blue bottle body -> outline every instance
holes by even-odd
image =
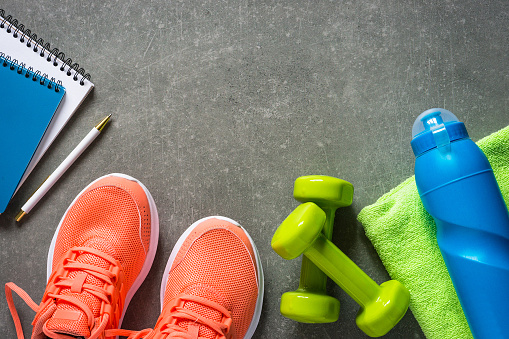
[[[475,338],[509,338],[509,214],[490,165],[485,155],[468,136],[451,141],[417,154],[415,166],[415,177],[418,190],[425,208],[433,217],[437,226],[437,241],[471,330]]]

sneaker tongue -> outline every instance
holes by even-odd
[[[47,329],[53,332],[69,336],[69,338],[74,338],[79,337],[88,338],[91,334],[91,330],[89,327],[87,314],[79,307],[67,301],[61,299],[56,302],[57,308],[46,324]],[[92,294],[83,289],[83,284],[90,284],[100,287],[104,287],[104,282],[96,277],[83,271],[78,270],[74,270],[69,273],[68,277],[73,280],[73,284],[71,288],[62,289],[60,295],[70,296],[88,306],[96,319],[100,317],[101,300]],[[84,263],[98,267],[108,269],[110,265],[105,259],[89,253],[84,253],[76,257],[76,262],[80,263]],[[84,244],[84,247],[90,247],[113,256],[114,256],[112,248],[106,244],[95,239]]]
[[[204,305],[193,301],[185,301],[182,307],[192,311],[200,315],[204,318],[210,319],[216,322],[220,323],[223,317],[222,313],[216,309]],[[194,321],[186,320],[179,320],[176,324],[182,328],[189,332],[198,331],[199,337],[214,339],[217,338],[217,333],[206,325],[200,324]],[[213,291],[209,288],[202,286],[191,286],[184,290],[184,293],[205,298],[214,302],[218,303],[227,308],[228,308],[224,301]]]

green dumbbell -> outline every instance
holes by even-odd
[[[322,228],[326,221],[326,213],[315,204],[310,202],[301,205],[292,212],[277,229],[271,241],[272,248],[282,257],[288,260],[293,259],[303,254],[353,298],[361,307],[357,315],[356,320],[358,327],[371,337],[376,337],[384,335],[398,323],[405,314],[409,304],[410,293],[402,284],[395,280],[387,281],[379,286],[354,263],[338,248],[321,233]]]
[[[337,299],[326,294],[327,276],[306,257],[302,258],[300,281],[298,290],[284,293],[281,298],[280,311],[283,316],[303,323],[327,323],[337,321],[339,314],[340,305]],[[322,208],[326,216],[325,224],[322,230],[323,234],[326,238],[331,239],[333,229],[335,212],[337,208],[351,205],[353,198],[353,187],[350,183],[340,179],[328,176],[312,175],[297,178],[294,185],[294,198],[301,202],[313,202]]]

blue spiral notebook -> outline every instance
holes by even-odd
[[[51,79],[45,74],[15,60],[0,51],[0,213],[3,213],[7,205],[14,193],[35,152],[65,93],[65,89],[62,84]]]

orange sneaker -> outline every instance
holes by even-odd
[[[23,333],[19,319],[12,300],[12,289],[37,313],[33,322],[32,339],[53,338],[82,338],[87,339],[104,338],[105,330],[120,327],[126,309],[130,301],[150,270],[156,251],[159,231],[157,210],[153,199],[145,186],[135,179],[122,174],[110,174],[98,179],[85,188],[70,205],[59,224],[50,246],[47,265],[48,282],[41,304],[36,305],[24,291],[12,283],[6,284],[6,296],[16,327],[18,338],[23,338]]]
[[[222,217],[208,217],[198,221],[188,228],[180,238],[172,251],[164,273],[161,289],[161,303],[162,311],[154,330],[145,330],[140,332],[116,331],[117,334],[130,335],[130,338],[159,339],[164,338],[215,339],[224,338],[251,338],[257,326],[260,316],[263,298],[263,273],[258,253],[252,240],[246,231],[235,221]]]
[[[154,338],[166,338],[165,334],[185,337],[184,332],[190,338],[251,338],[257,326],[260,317],[263,299],[263,272],[256,246],[246,231],[235,221],[222,217],[209,217],[200,220],[191,225],[180,238],[172,251],[164,273],[161,289],[161,299],[162,313],[156,325]]]

